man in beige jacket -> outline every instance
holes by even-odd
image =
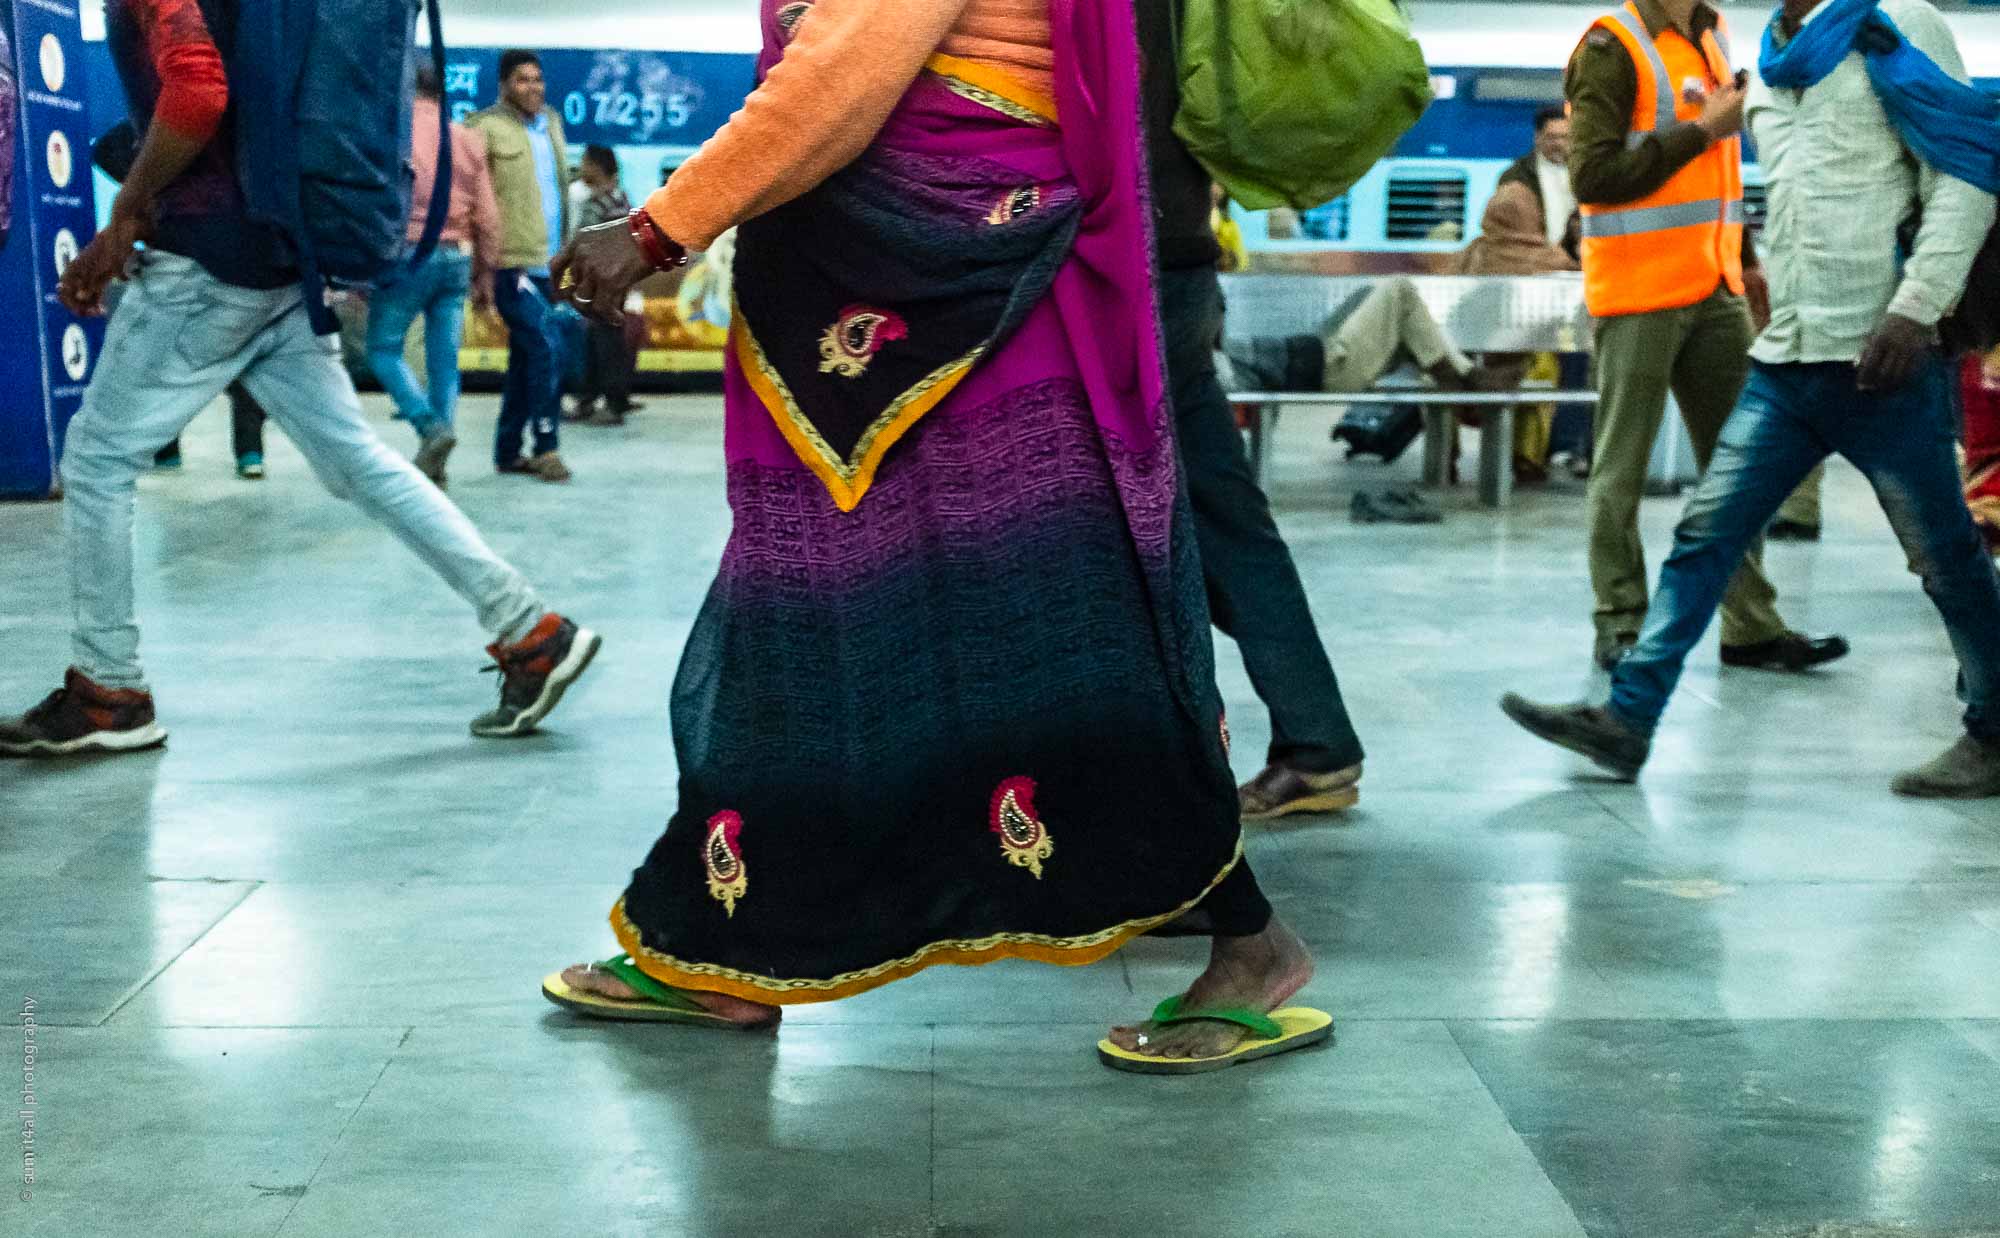
[[[472,116],[468,123],[485,140],[493,187],[501,209],[501,255],[494,288],[495,307],[509,330],[509,359],[495,444],[495,465],[499,472],[531,475],[547,482],[567,482],[571,475],[559,457],[560,375],[549,283],[549,260],[561,247],[567,231],[566,150],[561,120],[548,106],[540,59],[532,51],[510,50],[500,57],[500,102]],[[533,433],[532,455],[522,456],[524,437]]]

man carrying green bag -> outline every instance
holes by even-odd
[[[1138,33],[1149,66],[1178,53],[1181,72],[1148,74],[1144,89],[1167,361],[1181,451],[1214,622],[1237,643],[1255,691],[1271,714],[1266,767],[1239,790],[1245,821],[1343,811],[1358,802],[1364,755],[1292,558],[1252,470],[1212,359],[1224,309],[1216,272],[1220,251],[1210,225],[1210,175],[1220,178],[1254,207],[1285,200],[1312,207],[1339,195],[1413,122],[1428,97],[1428,73],[1391,8],[1375,0],[1356,6],[1340,0],[1236,0],[1236,11],[1224,17],[1216,0],[1138,0]],[[1390,55],[1375,67],[1354,59],[1339,29],[1349,9],[1386,10],[1402,40],[1402,60]],[[1183,141],[1191,131],[1198,142],[1215,119],[1242,110],[1272,123],[1269,127],[1230,122],[1230,142],[1208,142],[1204,168]],[[1267,86],[1281,73],[1293,75],[1282,101],[1233,93],[1236,84]],[[1368,79],[1371,75],[1396,77],[1389,96],[1409,106],[1380,104],[1383,91],[1330,84]],[[1324,40],[1286,29],[1286,16],[1305,13],[1327,27]],[[1236,58],[1218,70],[1217,38],[1225,29],[1243,36]],[[1189,95],[1181,87],[1199,81],[1202,93]]]

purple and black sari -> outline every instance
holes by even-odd
[[[644,970],[667,983],[781,1005],[849,996],[933,965],[1021,957],[1059,963],[1091,963],[1196,904],[1239,862],[1241,834],[1198,561],[1170,434],[1152,274],[1136,43],[1129,6],[1051,0],[1057,90],[1043,99],[983,66],[935,56],[866,155],[812,193],[741,228],[725,434],[734,532],[684,655],[671,706],[681,778],[680,808],[611,916],[621,943]],[[788,5],[766,0],[767,68],[783,50]]]

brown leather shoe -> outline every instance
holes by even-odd
[[[1586,757],[1624,781],[1636,780],[1650,756],[1651,740],[1626,726],[1604,708],[1582,704],[1562,706],[1538,704],[1511,692],[1502,697],[1501,708],[1513,721],[1536,737]]]
[[[1359,786],[1363,768],[1360,764],[1333,773],[1319,774],[1295,770],[1281,764],[1273,764],[1239,789],[1242,821],[1263,822],[1297,814],[1328,814],[1342,812],[1355,806],[1360,799]]]
[[[556,452],[551,451],[533,457],[528,463],[528,469],[542,481],[550,483],[566,483],[572,479],[572,473],[564,464]]]
[[[1912,798],[1981,799],[2000,796],[2000,743],[1987,742],[1968,734],[1961,737],[1954,746],[1929,763],[1899,775],[1891,786],[1896,794]]]

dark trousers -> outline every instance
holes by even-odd
[[[1254,936],[1265,931],[1273,918],[1274,910],[1261,890],[1246,855],[1224,880],[1202,902],[1201,909],[1208,912],[1214,935],[1231,937]]]
[[[1272,739],[1268,760],[1308,772],[1328,773],[1361,763],[1364,756],[1293,561],[1258,483],[1214,366],[1213,353],[1222,328],[1223,300],[1215,269],[1206,267],[1163,272],[1162,297],[1169,380],[1213,622],[1236,641],[1255,691],[1271,713]]]
[[[233,453],[239,460],[250,454],[263,455],[263,428],[266,416],[263,410],[240,384],[233,384],[227,389],[231,405]],[[161,463],[179,458],[181,451],[179,438],[177,437],[156,453],[156,462]]]
[[[519,269],[498,270],[495,280],[495,307],[509,331],[509,360],[503,388],[495,448],[495,465],[505,467],[521,457],[524,437],[532,430],[532,454],[541,455],[558,450],[560,417],[560,375],[549,280],[546,276],[531,276]]]
[[[625,411],[631,404],[631,389],[637,357],[627,343],[623,327],[592,321],[588,329],[589,349],[582,388],[578,394],[581,399],[588,401],[602,398],[613,411]]]

